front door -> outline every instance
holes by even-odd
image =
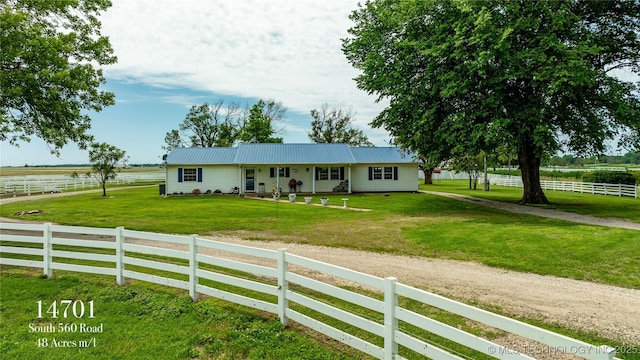
[[[245,191],[248,192],[255,192],[255,169],[253,168],[248,168],[246,169],[245,170]]]

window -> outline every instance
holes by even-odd
[[[326,168],[318,168],[318,180],[328,180],[329,178],[329,168],[325,167]]]
[[[183,169],[183,181],[186,182],[193,182],[197,181],[197,169],[195,168],[187,168]]]
[[[178,168],[178,182],[202,182],[203,174],[203,168]]]
[[[382,167],[374,167],[373,170],[373,178],[374,180],[378,180],[382,179]]]
[[[278,170],[279,177],[289,177],[290,175],[290,168],[288,167],[279,167]],[[276,169],[275,167],[271,167],[270,170],[270,176],[271,178],[275,178],[276,176]]]
[[[396,166],[393,167],[389,166],[373,166],[369,168],[369,181],[376,180],[398,180],[398,167]]]
[[[340,168],[338,167],[332,167],[330,168],[331,176],[331,180],[340,180]]]
[[[344,167],[316,167],[316,180],[344,180]]]
[[[393,178],[393,168],[391,167],[384,167],[384,179],[387,180],[392,180]]]

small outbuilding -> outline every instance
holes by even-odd
[[[418,190],[418,162],[413,156],[396,147],[351,147],[345,144],[242,144],[232,148],[213,147],[209,148],[175,148],[166,157],[165,163],[166,173],[166,194],[205,193],[271,193],[272,189],[278,189],[282,192],[314,193],[346,192],[410,192]]]

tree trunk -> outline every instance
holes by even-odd
[[[106,197],[106,184],[107,183],[103,182],[102,187],[103,191],[103,195],[101,196]]]
[[[540,172],[539,168],[541,163],[541,157],[540,152],[536,149],[532,139],[527,139],[522,142],[518,151],[518,157],[524,189],[523,190],[523,196],[519,202],[521,204],[550,204],[541,187],[540,178]]]
[[[423,169],[424,176],[425,176],[424,180],[424,184],[427,185],[433,184],[433,182],[432,177],[434,168],[429,168],[427,169]]]

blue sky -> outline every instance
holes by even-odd
[[[219,0],[113,0],[113,5],[102,17],[102,33],[110,38],[119,63],[103,68],[107,81],[103,88],[116,94],[116,104],[92,116],[92,133],[98,142],[106,142],[127,152],[131,163],[159,163],[163,153],[164,137],[167,132],[178,127],[192,105],[223,100],[252,104],[259,99],[272,99],[281,102],[288,110],[282,136],[287,143],[307,143],[311,119],[309,112],[326,102],[331,106],[354,110],[356,114],[354,125],[364,131],[375,145],[384,146],[389,139],[383,130],[370,128],[368,124],[385,106],[375,102],[375,98],[357,89],[353,78],[358,74],[347,62],[341,51],[340,39],[346,37],[351,23],[347,16],[357,7],[358,0],[279,0],[275,2],[256,0],[229,1]],[[34,137],[30,143],[23,143],[17,148],[4,142],[0,143],[0,166],[75,164],[88,163],[88,152],[80,150],[72,143],[63,148],[60,157],[51,156],[47,144]]]

